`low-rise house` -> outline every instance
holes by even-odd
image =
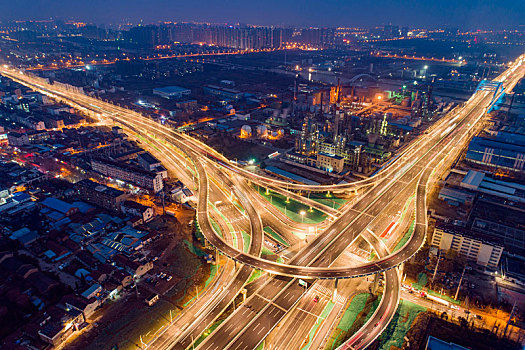
[[[75,332],[81,324],[86,321],[82,312],[73,308],[64,310],[58,309],[57,307],[53,307],[48,310],[48,315],[42,323],[41,321],[41,328],[38,332],[39,337],[46,342],[54,346],[59,345]]]
[[[142,223],[148,222],[154,217],[154,212],[152,207],[146,206],[134,201],[126,200],[121,205],[122,212],[129,215],[137,216],[142,218]]]
[[[155,304],[159,299],[159,295],[155,293],[154,293],[150,295],[145,299],[146,304],[149,306],[151,306]]]
[[[67,249],[61,245],[57,243],[52,241],[48,241],[46,245],[47,246],[48,250],[44,252],[44,255],[51,260],[55,262],[61,261],[62,260],[71,255],[71,252]]]
[[[195,199],[194,193],[189,189],[185,187],[179,187],[171,191],[171,196],[173,200],[179,203],[185,203],[191,200],[194,201]]]
[[[81,294],[81,296],[88,300],[99,295],[102,291],[103,289],[101,285],[99,284],[95,284],[91,286]]]
[[[79,211],[78,207],[53,197],[48,197],[39,203],[42,208],[40,213],[46,216],[48,220],[52,221],[55,225],[60,222],[62,226],[70,222],[69,217]]]
[[[85,250],[81,250],[83,251],[78,252],[75,256],[76,259],[85,266],[89,268],[96,265],[99,261],[93,257],[94,256]]]
[[[14,257],[13,252],[9,251],[2,251],[4,252],[0,252],[0,265],[7,259]]]
[[[40,295],[44,295],[45,296],[50,295],[54,288],[59,287],[60,283],[52,279],[46,275],[39,271],[29,275],[26,280],[38,291]]]
[[[102,272],[98,270],[94,270],[90,272],[88,276],[94,281],[97,283],[101,283],[105,281],[107,278],[108,277],[107,274]]]
[[[126,273],[122,270],[116,270],[112,275],[112,279],[113,279],[124,288],[130,285],[133,281],[133,276],[128,273]]]
[[[152,269],[153,265],[150,261],[143,264],[131,260],[125,256],[121,254],[117,254],[113,258],[116,264],[124,269],[133,276],[142,276]]]
[[[33,265],[29,264],[24,264],[17,270],[17,274],[23,278],[26,279],[32,274],[38,272],[38,268]]]
[[[101,304],[97,298],[86,299],[82,297],[75,295],[67,295],[62,298],[62,302],[66,305],[67,308],[71,309],[75,309],[81,312],[86,320],[89,318]]]

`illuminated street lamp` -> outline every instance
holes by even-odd
[[[303,210],[301,210],[300,213],[302,219],[302,223],[304,223],[304,217],[306,214],[307,213]]]

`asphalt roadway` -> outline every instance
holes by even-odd
[[[400,191],[395,191],[395,189],[403,186],[397,186],[411,183],[410,176],[415,176],[421,172],[423,168],[415,165],[413,165],[401,175],[398,180],[395,175],[392,179],[386,178],[383,182],[393,180],[393,183],[381,184],[377,186],[361,201],[351,210],[344,214],[344,218],[336,222],[327,230],[328,234],[319,237],[308,247],[315,247],[311,251],[307,247],[297,259],[293,259],[292,263],[303,264],[310,261],[314,267],[323,266],[322,262],[315,264],[320,253],[338,255],[337,251],[340,245],[346,246],[345,239],[352,239],[356,234],[351,226],[365,227],[367,222],[370,217],[374,217],[380,214],[381,210],[380,206],[392,201]],[[298,286],[293,279],[284,277],[273,279],[265,286],[254,295],[252,304],[245,304],[247,309],[250,309],[255,312],[265,311],[259,316],[249,321],[247,328],[253,327],[256,334],[260,334],[266,330],[266,326],[271,327],[275,324],[274,320],[282,318],[281,313],[286,312],[294,305],[303,292],[303,288]],[[372,266],[364,265],[353,268],[366,273],[369,267],[377,272],[397,265],[394,252],[394,260],[391,256],[387,256],[388,260],[374,262]],[[341,277],[340,272],[335,272],[331,275],[326,273],[327,268],[321,268],[318,272],[315,270],[305,274],[298,274],[289,270],[278,272],[297,276],[335,278]],[[227,345],[231,345],[232,349],[241,348],[251,348],[251,345],[239,340],[241,338],[238,334],[235,338],[231,339]],[[263,301],[262,305],[256,301],[257,297]],[[262,266],[263,269],[272,270],[267,266]],[[417,240],[411,239],[405,248],[412,242]],[[321,253],[317,252],[320,246],[325,246],[321,248]],[[244,333],[254,334],[245,329]],[[386,190],[382,191],[383,185],[386,185]],[[422,160],[430,153],[426,152]],[[479,109],[474,108],[474,112],[479,112]],[[243,319],[243,324],[246,325],[246,319]],[[203,345],[214,335],[212,334]],[[412,238],[419,236],[415,233]],[[379,188],[379,192],[373,193]],[[321,276],[315,274],[321,272]],[[258,305],[263,308],[257,309]],[[349,273],[348,269],[344,274]],[[217,345],[219,349],[223,347]],[[328,236],[330,240],[325,239]],[[403,261],[407,258],[405,258],[399,261]],[[352,273],[357,274],[355,270]],[[262,330],[256,327],[262,327]],[[416,225],[416,233],[418,229]],[[271,300],[268,304],[267,300]],[[332,243],[336,240],[335,244]]]

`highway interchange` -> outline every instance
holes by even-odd
[[[138,113],[71,91],[60,90],[43,80],[4,66],[0,71],[4,75],[101,118],[106,118],[123,126],[127,131],[147,139],[149,144],[169,169],[186,165],[181,174],[190,182],[196,177],[198,193],[197,219],[205,238],[222,253],[243,264],[237,270],[230,264],[226,274],[227,278],[219,279],[216,289],[196,301],[200,309],[187,311],[179,320],[179,327],[170,327],[158,336],[151,348],[186,349],[220,315],[243,288],[254,267],[268,272],[271,276],[207,338],[199,345],[198,349],[255,349],[279,323],[290,324],[287,317],[301,300],[311,297],[309,290],[319,285],[319,279],[332,279],[353,278],[385,272],[385,286],[380,305],[365,326],[345,343],[345,348],[364,348],[378,336],[394,315],[399,299],[399,275],[396,267],[412,256],[423,245],[426,235],[426,193],[460,153],[476,131],[492,100],[490,92],[480,91],[462,106],[455,109],[437,122],[400,154],[398,158],[375,177],[351,184],[309,187],[299,184],[293,184],[251,173],[233,164],[208,147],[188,136],[162,126]],[[297,242],[289,232],[307,229],[307,225],[293,223],[274,209],[260,208],[264,201],[248,183],[283,191],[337,191],[358,194],[358,189],[363,192],[354,203],[335,215],[332,221],[318,225],[321,233],[308,242]],[[416,197],[414,220],[416,228],[404,246],[393,252],[372,232],[381,232],[391,223],[389,218],[397,213],[414,193]],[[264,239],[263,222],[272,227],[297,248],[290,252],[290,259],[284,264],[267,260],[260,257]],[[381,258],[372,261],[338,264],[338,259],[360,238],[367,240]],[[497,78],[504,83],[509,92],[523,75],[522,56],[508,70]],[[221,218],[210,210],[210,203],[231,203],[234,198],[242,205],[244,213],[230,209],[229,218]],[[240,244],[235,245],[229,235],[237,235],[241,227],[251,234],[250,244],[246,252]],[[235,217],[242,217],[236,224],[238,232],[228,232],[229,221],[234,221]],[[210,215],[219,223],[222,233],[216,232],[210,221]],[[406,231],[406,225],[400,225],[395,234],[400,235]],[[298,283],[299,277],[308,283],[308,289]],[[325,322],[325,332],[331,331]]]

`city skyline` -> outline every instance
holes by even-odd
[[[319,3],[308,1],[299,4],[294,1],[269,1],[261,3],[234,1],[225,6],[213,0],[200,0],[201,6],[179,1],[154,0],[149,2],[114,0],[107,2],[97,0],[86,2],[77,0],[64,3],[54,0],[35,0],[30,7],[18,2],[3,3],[11,9],[0,14],[0,20],[43,20],[51,18],[72,19],[100,24],[111,24],[127,22],[138,23],[153,23],[161,21],[227,23],[247,23],[256,25],[303,26],[321,26],[326,27],[349,26],[371,27],[390,23],[402,25],[433,27],[458,26],[467,29],[490,28],[496,29],[513,28],[525,25],[520,14],[525,13],[525,2],[504,2],[497,4],[474,0],[455,2],[449,0],[438,2],[417,1],[413,0],[402,4],[391,1],[382,0],[371,3],[365,2],[332,0]]]

